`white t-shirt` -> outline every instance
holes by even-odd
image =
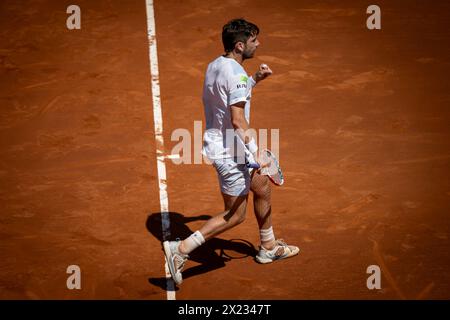
[[[246,72],[240,64],[232,58],[228,58],[220,56],[209,64],[206,72],[203,90],[203,101],[206,123],[206,131],[204,135],[203,154],[212,160],[235,157],[240,160],[244,155],[245,146],[240,138],[234,132],[234,128],[231,121],[231,113],[230,106],[239,102],[245,101],[245,117],[248,123],[250,119],[250,108],[251,90],[257,84],[253,78],[248,76]]]

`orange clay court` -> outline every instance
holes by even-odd
[[[261,32],[255,58],[243,63],[248,73],[253,74],[261,63],[267,63],[275,73],[252,91],[252,128],[280,129],[280,160],[286,184],[272,189],[274,234],[301,248],[299,256],[267,265],[258,265],[253,258],[260,240],[252,206],[247,207],[247,221],[194,251],[183,273],[184,283],[175,291],[177,299],[450,299],[450,219],[450,91],[448,77],[450,73],[450,2],[376,1],[381,10],[382,30],[368,30],[366,25],[368,1],[194,1],[156,0],[154,5],[158,51],[165,155],[178,143],[169,139],[176,128],[194,129],[194,121],[204,121],[201,93],[206,65],[223,52],[220,35],[222,26],[232,18],[243,17],[259,26]],[[66,29],[67,8],[73,2],[48,0],[22,1],[3,0],[0,4],[0,151],[0,299],[167,299],[162,240],[159,192],[145,1],[79,0],[75,2],[81,9],[81,30]],[[185,237],[200,227],[208,216],[224,210],[214,167],[207,164],[177,165],[166,159],[168,198],[172,236]],[[81,290],[67,290],[67,266],[78,265],[81,269]],[[366,268],[372,264],[381,267],[381,289],[368,290]]]

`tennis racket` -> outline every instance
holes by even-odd
[[[273,153],[266,149],[261,152],[260,158],[265,162],[269,162],[267,166],[260,169],[260,167],[259,163],[253,162],[247,162],[247,167],[255,169],[259,169],[261,175],[267,175],[272,182],[276,185],[280,186],[284,184],[284,179],[282,171],[280,167],[277,159]]]

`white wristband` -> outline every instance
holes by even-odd
[[[252,138],[248,144],[246,144],[247,149],[253,154],[257,152],[258,150],[258,148],[257,143],[256,145],[254,138],[253,140]]]

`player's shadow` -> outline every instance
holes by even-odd
[[[226,262],[230,260],[256,256],[257,251],[251,243],[242,239],[238,239],[226,240],[218,238],[214,238],[207,241],[206,243],[189,254],[190,260],[201,264],[189,268],[189,265],[183,272],[183,279],[187,279],[194,276],[224,267]],[[194,233],[186,224],[193,221],[203,220],[207,220],[212,217],[208,215],[204,215],[193,217],[185,217],[182,213],[170,212],[163,213],[168,218],[163,221],[170,221],[170,233],[163,236],[162,228],[162,212],[157,212],[149,215],[146,222],[146,226],[149,232],[161,242],[161,251],[163,241],[168,240],[184,239]],[[149,278],[150,283],[167,290],[167,282],[165,277]],[[177,288],[169,288],[172,290],[177,290]]]

